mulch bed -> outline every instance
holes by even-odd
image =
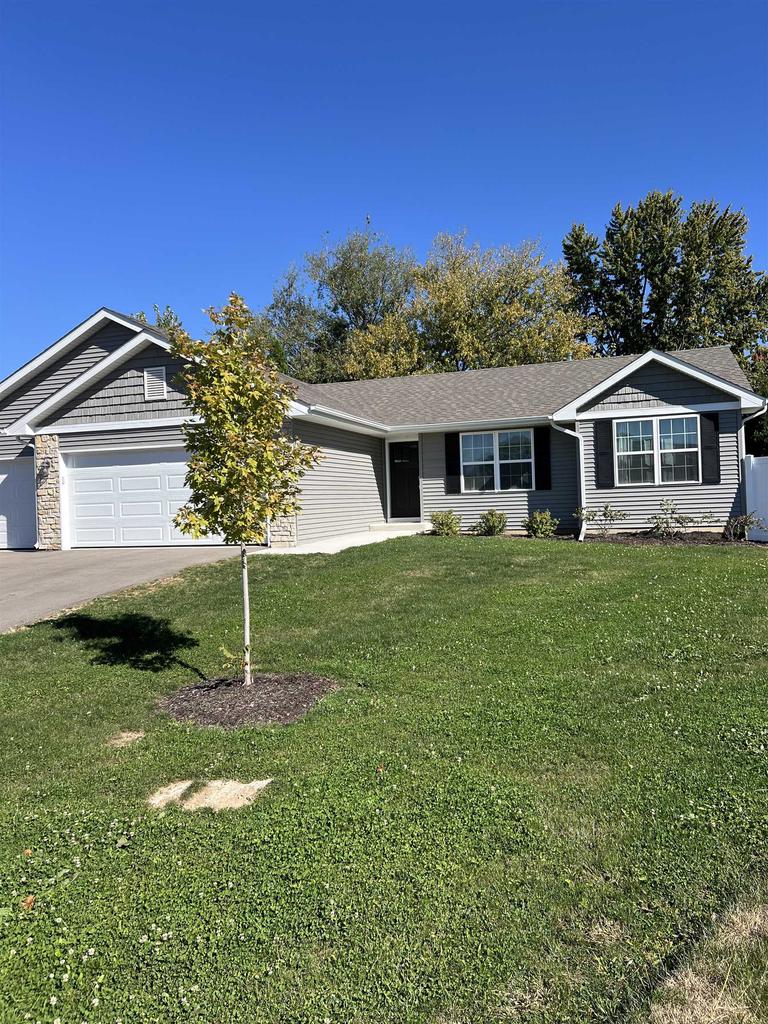
[[[220,678],[182,688],[158,701],[158,708],[180,722],[206,727],[216,726],[231,729],[247,725],[290,724],[300,720],[326,694],[336,689],[339,685],[331,679],[303,673],[287,674],[253,673],[251,686],[245,687],[242,678]]]
[[[584,538],[588,542],[595,541],[608,542],[633,546],[695,546],[699,545],[736,546],[763,546],[744,541],[733,541],[725,540],[720,533],[702,531],[684,532],[675,537],[665,537],[652,533],[621,533],[609,534],[605,537],[593,533]]]

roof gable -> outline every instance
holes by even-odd
[[[624,380],[650,364],[658,364],[669,368],[699,383],[706,383],[733,399],[737,400],[748,408],[759,409],[765,402],[750,389],[736,360],[728,350],[728,356],[732,363],[732,368],[724,362],[717,366],[723,370],[729,370],[739,383],[724,378],[701,366],[699,361],[689,357],[708,350],[689,350],[687,358],[680,358],[683,352],[665,353],[652,350],[636,357],[577,398],[554,412],[553,419],[560,421],[568,421],[587,414],[589,405],[602,395],[615,388]]]
[[[52,415],[58,408],[69,402],[79,394],[125,362],[139,350],[149,345],[157,346],[168,352],[171,346],[169,342],[163,338],[158,338],[146,331],[142,331],[132,336],[126,343],[79,375],[5,428],[6,433],[19,436],[34,434],[34,426]]]
[[[163,332],[144,324],[135,318],[118,313],[103,306],[93,314],[36,356],[0,382],[0,399],[17,390],[25,382],[34,377],[55,363],[61,363],[66,355],[77,348],[107,325],[114,324],[135,333],[142,332],[167,343],[167,337]]]

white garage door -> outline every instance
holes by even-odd
[[[184,450],[147,450],[66,456],[64,489],[67,512],[68,542],[72,547],[143,546],[220,543],[217,537],[196,541],[180,533],[173,525],[173,515],[190,494],[185,486],[186,456]]]
[[[0,548],[33,548],[36,542],[36,525],[34,471],[34,466],[32,457],[5,461],[0,461]]]

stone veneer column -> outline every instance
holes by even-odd
[[[271,544],[277,547],[295,546],[297,540],[297,529],[296,516],[292,515],[280,519],[271,524],[270,534]]]
[[[37,548],[41,550],[61,550],[61,515],[59,442],[58,435],[35,435],[34,449],[37,521]]]

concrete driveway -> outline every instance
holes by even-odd
[[[0,551],[0,633],[51,616],[100,596],[142,583],[170,576],[189,566],[219,561],[237,555],[236,547],[204,547],[95,549],[84,549],[65,551]]]

